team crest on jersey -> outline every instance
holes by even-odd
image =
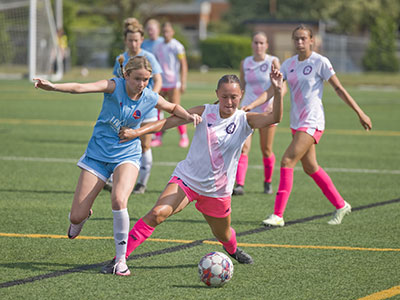
[[[236,124],[233,122],[229,124],[226,128],[226,132],[229,134],[233,134],[233,132],[234,132],[236,128]]]
[[[262,64],[260,67],[260,71],[265,72],[268,70],[268,64],[266,63]]]
[[[312,66],[308,65],[309,66],[304,67],[303,72],[304,75],[309,75],[312,71]]]
[[[141,117],[141,113],[140,110],[136,110],[133,114],[134,115],[132,115],[134,119],[139,119]]]

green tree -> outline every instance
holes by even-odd
[[[395,72],[399,71],[399,61],[396,56],[396,38],[397,34],[396,29],[396,24],[393,19],[385,15],[382,14],[376,18],[370,29],[371,33],[371,39],[365,55],[363,58],[363,65],[366,71],[378,71]]]

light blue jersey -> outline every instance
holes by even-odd
[[[147,39],[144,40],[141,46],[142,48],[143,49],[150,52],[154,54],[153,50],[155,45],[156,44],[164,41],[164,38],[162,37],[160,37],[155,40]]]
[[[140,139],[136,138],[127,142],[121,143],[118,134],[121,126],[128,127],[135,129],[139,128],[146,114],[154,108],[158,101],[159,95],[148,88],[144,89],[139,100],[133,100],[129,98],[126,89],[126,81],[122,78],[112,78],[116,85],[114,92],[112,94],[104,93],[103,105],[95,126],[94,130],[86,151],[87,156],[100,161],[112,163],[117,163],[122,160],[133,159],[131,160],[140,159],[142,150],[141,147]]]
[[[162,72],[162,68],[153,54],[147,51],[142,49],[138,55],[136,56],[143,56],[147,58],[150,63],[152,67],[152,74],[161,74]],[[113,74],[117,77],[122,77],[122,75],[119,62],[118,61],[118,56],[115,61],[113,72]],[[123,52],[124,60],[123,66],[125,67],[130,57],[128,54],[128,52]],[[151,89],[153,89],[154,83],[153,78],[150,78],[149,83],[147,87]]]

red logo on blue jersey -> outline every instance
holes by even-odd
[[[132,115],[134,119],[139,119],[141,117],[141,113],[140,110],[136,110],[133,114],[134,115]]]

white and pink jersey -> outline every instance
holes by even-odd
[[[163,72],[161,73],[162,77],[162,88],[180,88],[181,84],[180,71],[180,61],[179,59],[185,56],[185,51],[184,47],[180,42],[175,39],[171,39],[168,43],[164,42],[157,43],[153,49],[154,53],[162,68]]]
[[[245,84],[245,92],[241,104],[243,106],[249,105],[254,101],[265,91],[271,86],[270,77],[271,68],[273,60],[280,61],[277,57],[266,54],[264,61],[255,61],[253,56],[246,57],[243,62],[243,68]],[[268,111],[272,111],[273,101],[273,97],[270,100],[259,106],[251,110],[253,112],[258,112],[260,113]]]
[[[290,125],[291,129],[297,129],[303,127],[314,128],[320,130],[325,130],[325,120],[322,100],[324,80],[328,80],[335,73],[329,59],[312,51],[311,57],[303,61],[298,61],[298,54],[284,61],[281,67],[281,71],[285,80],[287,80],[291,94],[291,102]]]
[[[219,112],[219,104],[206,104],[202,117],[203,121],[197,126],[195,132],[189,151],[185,160],[179,162],[172,175],[180,178],[193,190],[199,194],[214,198],[230,196],[234,185],[238,162],[241,152],[242,147],[246,139],[253,131],[247,121],[246,113],[242,110],[238,110],[229,118],[221,118]]]

